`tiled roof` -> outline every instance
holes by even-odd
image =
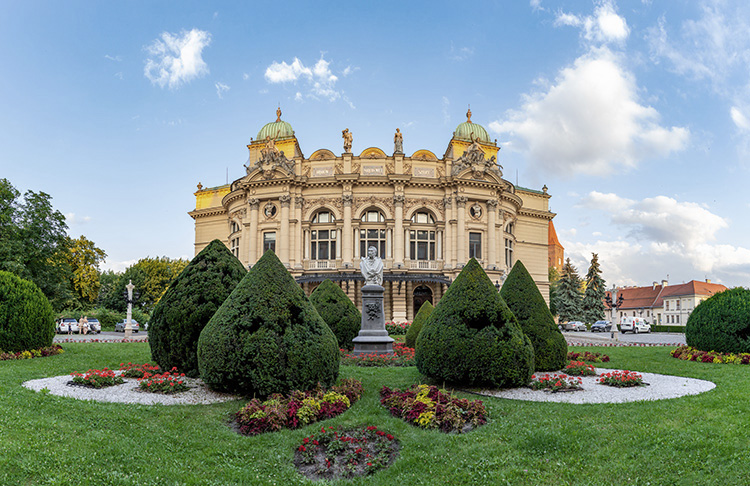
[[[658,308],[663,307],[663,300],[665,297],[686,296],[690,295],[709,296],[727,289],[724,285],[693,280],[686,283],[663,287],[660,285],[654,285],[646,287],[630,287],[620,288],[617,290],[618,294],[623,296],[623,303],[619,310],[631,309],[650,308]],[[605,294],[611,297],[609,290]]]
[[[555,228],[551,219],[548,226],[548,246],[558,246],[561,248],[563,248],[557,236]]]

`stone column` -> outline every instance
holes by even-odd
[[[248,265],[254,265],[258,259],[258,242],[259,238],[258,231],[259,209],[259,200],[256,198],[248,198],[247,202],[250,208],[249,246]]]
[[[295,268],[302,268],[302,261],[304,252],[303,245],[304,243],[302,233],[302,211],[304,203],[304,198],[298,195],[295,199],[295,215],[296,223],[294,229],[295,233],[293,238],[295,243],[294,250],[292,257]]]
[[[396,282],[392,282],[392,302],[393,322],[403,322],[407,321],[406,304],[405,294],[406,290],[405,282]]]
[[[403,195],[395,195],[393,198],[395,208],[394,251],[394,266],[398,268],[400,264],[402,268],[404,264],[404,239],[403,216],[403,206],[405,198]]]
[[[353,265],[353,243],[352,220],[352,208],[353,198],[351,194],[345,194],[342,196],[343,208],[343,232],[341,245],[343,250],[342,252],[343,264],[345,268],[352,267]]]
[[[280,238],[279,245],[279,259],[285,266],[289,267],[290,227],[289,219],[291,196],[284,194],[279,197],[281,208]]]
[[[468,198],[464,196],[456,196],[457,214],[457,231],[456,238],[457,256],[456,254],[457,264],[462,266],[466,264],[468,260],[466,250],[466,243],[468,238],[465,221],[466,211],[465,206]]]
[[[246,207],[242,211],[242,220],[239,253],[238,259],[246,266],[249,262],[249,240],[250,236],[249,227],[249,212]]]
[[[496,254],[497,243],[496,218],[498,201],[494,199],[491,199],[486,201],[488,216],[487,236],[488,256],[487,267],[497,267],[497,252]]]
[[[450,268],[455,267],[455,239],[453,236],[452,225],[451,221],[453,218],[453,210],[452,199],[450,196],[446,196],[443,201],[445,212],[445,227],[443,253],[444,267]]]

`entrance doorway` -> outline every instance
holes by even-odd
[[[429,301],[432,305],[433,301],[433,296],[432,292],[430,288],[424,285],[421,285],[414,289],[413,296],[413,310],[415,317],[424,302]]]

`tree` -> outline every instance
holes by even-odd
[[[448,382],[465,386],[519,387],[528,384],[534,370],[534,350],[528,337],[524,335],[513,313],[508,307],[489,278],[476,260],[472,257],[435,307],[416,340],[415,357],[417,368],[419,372],[439,382]]]
[[[558,271],[555,267],[548,267],[549,293],[549,309],[553,317],[557,315],[556,303],[556,299],[555,295],[559,286],[560,273]]]
[[[310,301],[337,338],[340,348],[350,350],[354,348],[353,339],[357,337],[361,327],[361,313],[339,286],[326,278],[312,293],[309,298]]]
[[[172,259],[166,256],[154,258],[148,257],[141,259],[135,264],[130,267],[121,275],[113,289],[109,292],[103,302],[106,307],[123,312],[127,309],[127,304],[123,295],[126,290],[126,286],[130,280],[140,295],[137,304],[142,311],[150,313],[170,284],[184,269],[189,261],[182,259]]]
[[[97,299],[97,305],[106,307],[105,303],[115,291],[117,285],[122,274],[114,272],[113,270],[99,271],[99,284],[100,282],[99,293]]]
[[[601,272],[598,260],[598,254],[592,253],[592,257],[586,277],[586,287],[583,298],[582,305],[582,313],[583,321],[588,324],[592,324],[598,320],[604,319],[605,315],[605,309],[603,300],[606,292],[605,285],[605,281],[600,277]]]
[[[409,328],[405,337],[405,346],[411,348],[415,348],[417,339],[425,323],[429,318],[434,308],[428,300],[423,303]]]
[[[557,290],[555,294],[555,306],[558,313],[560,322],[566,322],[574,320],[580,320],[582,317],[582,297],[580,289],[581,281],[576,269],[571,263],[569,258],[567,258],[562,273]]]
[[[72,239],[66,255],[67,261],[72,273],[72,287],[78,299],[84,304],[90,304],[94,302],[99,294],[100,286],[98,266],[106,257],[106,253],[95,246],[94,242],[88,240],[85,236],[81,235],[78,239]]]
[[[191,261],[179,276],[173,281],[164,295],[154,309],[149,327],[149,343],[153,360],[164,370],[170,370],[173,366],[190,377],[198,377],[197,346],[201,332],[216,311],[246,274],[244,266],[227,248],[225,244],[218,240],[213,240],[197,255]]]
[[[43,192],[26,191],[21,202],[18,192],[7,179],[0,179],[0,270],[6,270],[35,283],[55,307],[60,308],[73,302],[74,298],[70,288],[71,273],[65,257],[70,241],[66,233],[67,229],[64,216],[51,206],[51,196]]]
[[[54,325],[54,313],[48,300],[34,283],[21,278],[9,272],[0,271],[0,350],[8,352],[16,352],[36,349],[51,346],[55,332]]]
[[[500,295],[516,317],[523,332],[530,340],[534,348],[535,366],[535,371],[554,371],[562,369],[567,363],[567,342],[555,323],[543,297],[532,277],[528,272],[521,260],[517,260],[509,274],[501,289]]]

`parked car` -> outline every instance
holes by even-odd
[[[609,321],[601,320],[595,322],[591,327],[591,332],[611,332],[612,327],[612,323]]]
[[[579,321],[569,321],[569,322],[562,324],[562,330],[567,331],[586,331],[588,330],[586,326],[583,322]]]
[[[632,332],[636,334],[644,332],[649,334],[651,331],[651,327],[649,323],[644,319],[640,317],[631,317],[627,316],[623,317],[620,323],[620,329],[623,334],[626,332]]]
[[[127,323],[127,319],[123,319],[123,320],[115,324],[115,332],[125,332],[125,327]],[[131,327],[133,332],[138,333],[139,331],[139,327],[140,327],[138,322],[132,319],[131,320]]]
[[[92,333],[101,333],[101,323],[95,318],[88,318],[89,332]]]

